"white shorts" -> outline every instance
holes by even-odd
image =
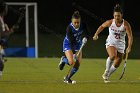
[[[107,41],[105,45],[106,45],[106,49],[107,48],[110,46],[114,46],[119,53],[124,53],[125,47],[125,43],[121,42],[117,43],[112,43]]]

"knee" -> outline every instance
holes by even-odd
[[[113,66],[116,68],[118,68],[120,65],[120,63],[118,63]]]
[[[74,65],[76,63],[72,60],[70,60],[69,63],[69,65]]]
[[[78,60],[77,60],[74,65],[73,67],[78,68],[80,67],[80,64]]]
[[[76,68],[79,68],[80,64],[78,60],[75,61],[77,62],[71,61],[69,61],[69,64]]]
[[[117,58],[114,63],[115,63],[115,67],[118,68],[120,65],[122,61],[122,59],[121,58]]]
[[[113,56],[109,56],[110,60],[112,60],[112,62],[115,58],[115,55],[111,55]]]

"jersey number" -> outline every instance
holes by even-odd
[[[119,33],[115,33],[115,37],[116,39],[120,39],[120,34]]]

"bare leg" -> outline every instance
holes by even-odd
[[[116,55],[117,55],[116,50],[114,46],[110,46],[105,50],[107,50],[109,57],[107,59],[106,64],[106,68],[103,75],[102,74],[103,79],[107,81],[108,79],[108,74],[111,66],[113,62]]]
[[[79,58],[78,56],[75,62],[73,55],[73,54],[71,50],[69,50],[65,52],[65,54],[68,59],[69,63],[71,66],[71,67],[65,79],[66,79],[67,83],[71,83],[72,82],[71,78],[78,70],[80,65],[80,61],[78,60],[81,60],[81,55],[80,53]]]
[[[2,54],[0,53],[0,76],[2,76],[2,72],[4,68],[4,64],[2,60]],[[1,52],[2,47],[0,45],[0,50]]]
[[[119,67],[121,62],[122,62],[123,58],[124,53],[123,55],[123,53],[119,53],[118,51],[117,56],[114,60],[114,63],[111,67],[109,71],[108,77],[109,76]]]

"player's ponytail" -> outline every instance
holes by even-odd
[[[113,12],[120,12],[122,15],[123,13],[121,6],[119,4],[115,4],[117,5],[115,6]]]
[[[72,20],[73,18],[77,19],[81,18],[79,11],[75,11],[72,16]]]

